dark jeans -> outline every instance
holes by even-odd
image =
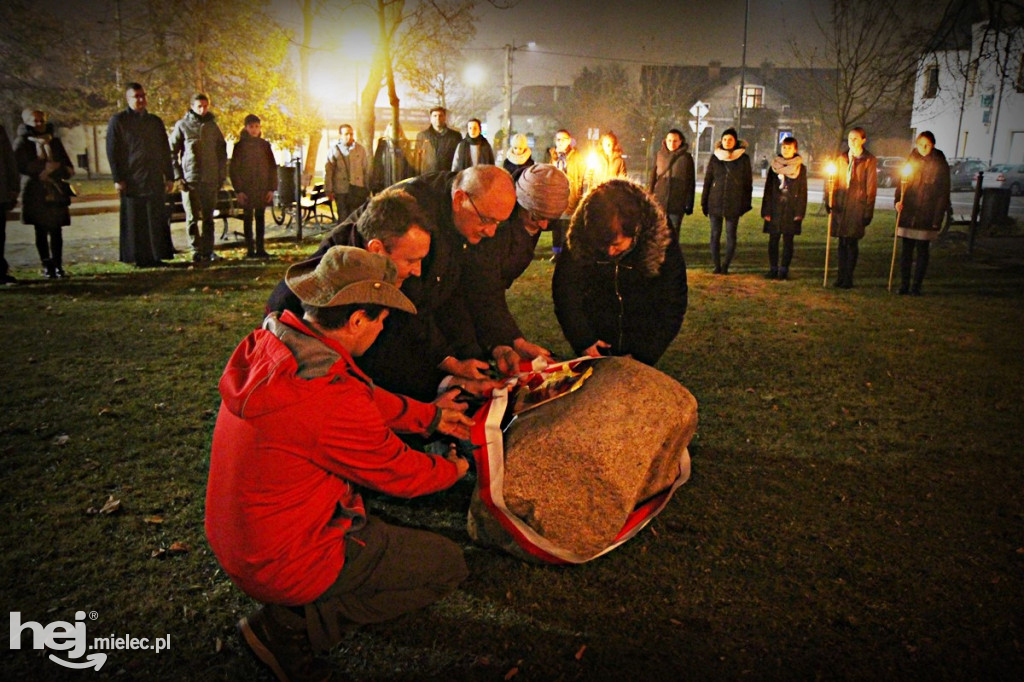
[[[679,213],[666,213],[666,217],[675,240],[678,242],[680,235],[682,221],[684,216]]]
[[[57,268],[62,267],[62,255],[63,249],[62,226],[58,225],[51,226],[43,225],[34,225],[36,247],[43,266]]]
[[[728,218],[713,214],[709,216],[711,229],[710,248],[716,271],[727,271],[735,253],[737,241],[738,218]],[[724,260],[720,256],[720,243],[724,220],[726,235],[726,250]]]
[[[258,207],[249,207],[243,208],[242,215],[243,231],[248,255],[253,255],[265,253],[264,243],[265,229],[265,208],[262,204]],[[253,225],[255,221],[255,241],[254,243]]]
[[[6,276],[9,271],[9,265],[5,258],[6,224],[6,214],[9,208],[4,204],[0,204],[0,277]]]
[[[209,258],[213,253],[215,232],[214,219],[219,187],[214,183],[196,182],[190,184],[190,190],[182,192],[183,202],[185,210],[187,223],[187,229],[191,250],[195,259],[204,260]]]
[[[837,286],[853,287],[853,272],[857,263],[859,252],[859,239],[851,237],[840,237],[838,247],[838,275]]]
[[[360,208],[369,196],[369,190],[363,187],[352,186],[347,194],[335,194],[335,201],[337,213],[336,218],[338,222],[342,222],[357,209]]]
[[[930,240],[920,240],[903,237],[902,241],[900,266],[902,283],[901,290],[905,292],[909,290],[919,293],[929,263],[930,255]],[[915,248],[917,252],[916,267],[914,255]]]
[[[382,622],[433,603],[452,593],[468,574],[461,548],[452,541],[431,532],[390,525],[374,517],[368,517],[366,526],[346,535],[344,565],[335,582],[312,604],[305,608],[307,627],[315,647],[321,649],[338,643],[346,630],[355,624]]]
[[[569,219],[560,219],[549,222],[552,242],[552,251],[557,254],[564,248],[566,240],[566,236],[568,229]]]
[[[794,235],[790,234],[784,234],[774,233],[769,235],[768,253],[770,265],[773,270],[780,265],[779,256],[779,245],[780,237],[783,243],[781,263],[781,267],[788,269],[792,260],[794,249]]]

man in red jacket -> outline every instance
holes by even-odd
[[[273,313],[235,349],[219,383],[222,402],[214,433],[206,503],[206,533],[211,547],[232,582],[265,606],[238,623],[241,634],[257,656],[282,680],[326,680],[332,675],[329,666],[312,655],[336,644],[349,625],[383,621],[429,604],[451,593],[468,574],[461,551],[454,542],[429,532],[391,526],[367,514],[357,485],[400,497],[413,497],[443,490],[465,475],[469,463],[454,456],[439,457],[409,449],[394,431],[427,435],[435,431],[466,439],[472,422],[456,409],[418,402],[377,388],[352,361],[374,343],[391,308],[414,314],[417,309],[395,285],[397,270],[389,258],[356,248],[339,246],[331,248],[321,259],[294,264],[285,275],[287,284],[303,303],[304,316]]]

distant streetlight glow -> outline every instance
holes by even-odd
[[[487,74],[483,66],[474,63],[466,66],[463,73],[463,77],[465,81],[470,87],[475,88],[484,84]]]

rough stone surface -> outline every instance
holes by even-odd
[[[595,363],[593,376],[575,393],[520,415],[505,433],[505,497],[507,508],[556,546],[590,557],[611,545],[635,505],[670,486],[678,474],[680,457],[698,426],[696,399],[674,379],[649,366],[627,358],[612,358]],[[469,532],[477,541],[523,555],[475,495],[470,512]]]

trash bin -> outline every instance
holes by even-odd
[[[294,165],[286,165],[277,167],[278,185],[277,193],[279,198],[279,205],[286,206],[294,205],[296,192],[295,185],[295,173],[296,169]]]
[[[1008,221],[1011,196],[1011,190],[1007,188],[983,188],[982,193],[982,200],[980,216],[980,224],[985,227],[995,224],[1000,224]]]

